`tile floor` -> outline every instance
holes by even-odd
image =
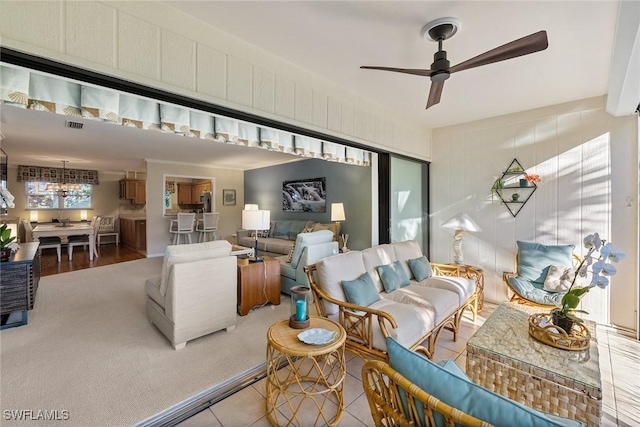
[[[640,342],[620,335],[606,328],[598,328],[598,335],[603,391],[603,408],[602,427],[628,427],[640,425]],[[211,427],[261,427],[270,425],[265,415],[265,380],[263,379],[177,425],[181,427],[206,426]],[[360,358],[352,354],[347,354],[347,376],[344,389],[346,412],[340,424],[344,426],[373,426],[373,422],[362,386],[360,371],[363,363]],[[443,333],[439,340],[435,361],[452,358],[464,369],[466,364],[466,342],[497,306],[486,303],[484,308],[474,323],[470,317],[465,317],[461,325],[458,342],[452,342],[451,334]]]

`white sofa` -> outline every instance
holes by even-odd
[[[451,329],[455,342],[462,314],[468,307],[476,317],[477,311],[477,287],[475,281],[464,277],[456,277],[458,267],[431,263],[435,275],[417,282],[408,264],[409,260],[418,258],[423,255],[419,245],[415,240],[397,243],[379,245],[360,251],[352,251],[323,259],[306,269],[319,314],[339,322],[347,332],[347,347],[366,358],[375,357],[386,359],[386,337],[390,336],[403,345],[414,350],[419,348],[431,358],[435,350],[436,342],[443,329]],[[368,272],[381,298],[366,307],[348,302],[343,290],[342,281],[352,281],[360,277]],[[386,293],[376,267],[390,264],[398,260],[410,280],[410,285]]]
[[[168,246],[164,256],[161,275],[147,280],[145,287],[147,298],[146,312],[149,319],[169,340],[176,350],[184,348],[187,341],[197,338],[222,329],[229,331],[236,327],[237,292],[237,258],[230,255],[231,245],[226,241],[221,240],[195,244]]]

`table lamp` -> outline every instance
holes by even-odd
[[[455,230],[453,247],[454,253],[454,263],[458,265],[463,265],[462,241],[464,236],[465,231],[476,232],[483,231],[466,213],[458,213],[442,225],[443,228],[447,228]]]
[[[242,228],[249,230],[255,230],[255,237],[254,258],[250,258],[248,262],[263,262],[263,259],[258,257],[258,248],[257,231],[262,230],[269,229],[270,225],[270,211],[266,210],[242,210]]]
[[[346,240],[348,239],[348,235],[344,235],[340,234],[340,221],[345,221],[346,219],[343,203],[331,203],[331,221],[336,221],[336,234],[342,237],[343,241],[343,252],[346,251]]]

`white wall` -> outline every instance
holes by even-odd
[[[24,2],[0,1],[0,37],[4,46],[210,102],[356,141],[368,145],[427,160],[431,157],[430,130],[421,123],[409,121],[400,115],[370,102],[311,73],[180,12],[161,2],[34,1]]]
[[[610,292],[597,290],[590,292],[584,300],[591,317],[601,322],[607,322],[603,315],[610,296],[611,322],[624,328],[635,329],[638,292],[638,149],[637,118],[633,116],[615,118],[604,112],[605,97],[599,97],[433,130],[433,156],[431,184],[432,216],[432,259],[439,262],[452,261],[453,232],[439,227],[456,212],[466,212],[481,226],[483,232],[466,234],[463,249],[466,263],[484,268],[486,285],[485,296],[490,302],[507,300],[507,291],[502,279],[502,271],[513,271],[517,240],[533,241],[545,244],[573,243],[581,254],[583,237],[595,231],[627,253],[627,258],[618,265],[618,274],[613,278]],[[490,187],[515,157],[528,172],[539,174],[542,179],[537,190],[515,219],[504,206],[491,202]],[[626,197],[633,199],[630,207],[626,206]]]

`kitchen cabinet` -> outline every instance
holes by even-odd
[[[194,188],[193,184],[185,183],[178,183],[178,204],[194,204],[193,197]]]
[[[125,178],[119,181],[119,198],[123,200],[130,200],[132,204],[146,204],[146,181],[142,180]]]
[[[135,187],[135,195],[133,201],[134,204],[146,204],[146,181],[137,181]]]
[[[204,181],[206,182],[199,183],[194,185],[195,190],[194,193],[197,197],[198,204],[200,202],[199,197],[200,199],[200,194],[204,192],[211,192],[211,182],[209,181]]]
[[[146,250],[146,219],[129,219],[120,217],[120,231],[122,243],[138,251]]]

